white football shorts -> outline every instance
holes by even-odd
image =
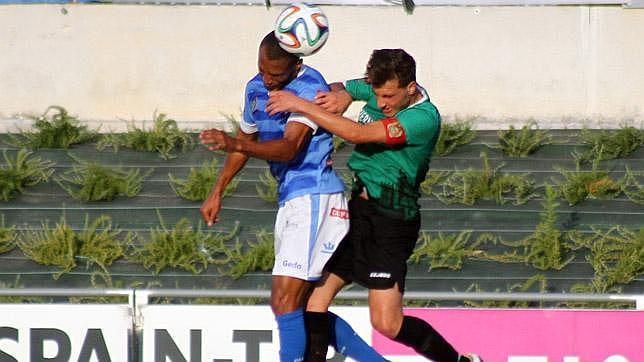
[[[321,277],[323,268],[349,229],[349,215],[347,201],[342,192],[332,194],[319,194],[305,195],[288,200],[278,211],[275,226],[275,262],[272,273],[274,275],[288,276],[309,281],[315,281]]]

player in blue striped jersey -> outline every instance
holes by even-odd
[[[344,184],[332,167],[332,135],[300,114],[280,113],[271,116],[265,110],[270,91],[286,90],[306,99],[313,100],[317,93],[329,89],[327,83],[319,72],[303,64],[300,58],[281,49],[272,31],[260,43],[258,65],[259,73],[248,82],[245,92],[244,109],[239,131],[234,138],[217,129],[203,131],[200,135],[201,142],[213,150],[224,150],[229,154],[215,184],[200,210],[203,218],[210,227],[218,221],[223,191],[251,156],[267,160],[272,174],[278,182],[278,194],[279,208],[275,225],[275,260],[272,273],[271,306],[277,321],[280,339],[280,361],[285,362],[303,361],[307,344],[303,307],[314,282],[320,279],[324,266],[348,230],[349,223],[347,202],[344,196]],[[334,347],[359,361],[384,361],[381,357],[354,333],[347,323],[336,317],[333,321],[334,333],[343,343]]]

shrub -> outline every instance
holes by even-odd
[[[446,268],[454,270],[460,270],[463,263],[463,259],[470,257],[479,256],[485,252],[476,248],[482,243],[481,239],[470,241],[472,231],[463,231],[458,234],[452,234],[445,236],[441,234],[432,238],[428,233],[422,233],[421,237],[422,243],[414,251],[410,257],[410,261],[417,263],[423,258],[429,258],[429,270],[440,268]]]
[[[550,143],[551,137],[547,131],[539,130],[536,122],[530,121],[519,130],[516,130],[512,125],[509,130],[502,130],[498,132],[500,148],[506,156],[520,157],[525,157],[531,154],[544,145]]]
[[[237,279],[246,273],[258,270],[264,271],[268,271],[272,269],[274,264],[274,238],[273,234],[261,229],[257,234],[257,242],[255,243],[249,241],[245,250],[238,241],[229,252],[231,267],[223,273]]]
[[[582,130],[580,137],[581,137],[582,143],[587,145],[591,148],[581,153],[573,154],[579,164],[590,162],[594,160],[607,160],[611,159],[622,158],[636,151],[644,142],[644,131],[640,130],[636,128],[623,125],[619,130],[611,130],[593,131],[586,128]]]
[[[0,168],[0,199],[7,201],[15,197],[15,193],[22,193],[26,187],[30,187],[49,180],[50,177],[54,172],[52,168],[55,163],[48,161],[44,161],[37,157],[31,157],[32,153],[22,148],[13,158],[7,155],[6,150],[3,153],[6,165]]]
[[[483,160],[483,170],[476,170],[470,167],[466,170],[453,172],[446,180],[443,185],[443,189],[442,193],[436,195],[441,201],[448,204],[457,203],[472,205],[479,199],[495,200],[499,204],[505,204],[507,194],[514,194],[515,200],[513,204],[517,205],[525,203],[530,199],[536,196],[534,182],[525,175],[511,175],[498,172],[505,164],[501,164],[495,168],[491,167],[486,153],[480,153]]]
[[[15,246],[15,242],[16,234],[14,226],[8,227],[5,226],[4,215],[0,219],[0,254],[6,253],[12,251]]]
[[[181,179],[175,178],[172,174],[168,174],[170,185],[174,192],[182,198],[194,201],[202,201],[207,198],[213,186],[217,179],[219,172],[217,159],[214,158],[210,161],[204,161],[200,169],[192,168],[191,166],[187,179]],[[239,178],[235,178],[225,187],[224,196],[229,196],[234,193],[239,183]]]
[[[136,127],[134,124],[128,125],[128,132],[124,134],[109,134],[104,136],[97,145],[98,150],[102,150],[108,147],[112,147],[116,153],[120,147],[128,148],[139,151],[158,152],[160,157],[167,160],[176,157],[172,152],[176,148],[180,148],[184,152],[194,147],[194,141],[190,135],[181,131],[178,127],[175,120],[166,117],[166,115],[162,113],[158,115],[154,114],[153,127],[149,130]]]
[[[260,185],[256,185],[257,195],[264,200],[272,203],[277,202],[278,198],[278,183],[272,175],[267,169],[263,175],[259,175]]]
[[[560,194],[567,200],[570,205],[575,205],[589,198],[608,199],[614,198],[621,193],[623,181],[616,181],[611,178],[607,172],[598,168],[598,160],[594,161],[592,170],[588,172],[581,172],[578,164],[576,171],[568,171],[560,168],[556,168],[564,178],[557,186]]]
[[[475,132],[471,129],[472,125],[472,121],[459,121],[455,123],[442,123],[438,140],[434,150],[438,156],[445,156],[450,154],[458,147],[466,144],[472,141],[475,137]]]
[[[424,194],[430,196],[433,194],[433,188],[447,179],[450,174],[450,171],[429,171],[427,174],[426,179],[421,183],[420,187],[420,191]]]
[[[37,117],[31,117],[35,122],[33,127],[36,131],[23,131],[17,135],[11,135],[9,139],[9,143],[15,146],[33,149],[50,148],[60,148],[67,149],[73,145],[92,141],[97,138],[97,133],[88,130],[86,126],[81,126],[78,119],[69,115],[65,108],[58,106],[49,106],[41,116]],[[49,118],[47,116],[52,109],[57,112]]]
[[[131,169],[127,171],[120,168],[112,168],[101,165],[95,161],[85,161],[75,158],[77,164],[58,179],[57,182],[71,197],[84,201],[109,201],[119,196],[133,197],[139,193],[142,187],[143,179],[149,175],[153,170],[149,170],[146,174],[141,174],[139,169]]]

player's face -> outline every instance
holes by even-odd
[[[267,57],[261,49],[260,51],[258,65],[258,69],[266,88],[270,91],[283,89],[292,79],[296,78],[301,66],[300,62],[293,64],[290,60],[285,58],[281,59],[274,59],[272,60]]]
[[[401,110],[409,106],[416,95],[416,83],[412,82],[407,85],[401,87],[397,78],[386,81],[383,85],[377,87],[373,87],[374,93],[375,93],[378,106],[387,117],[393,117]]]

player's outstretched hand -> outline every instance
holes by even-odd
[[[345,91],[331,91],[327,92],[318,92],[313,103],[320,106],[329,112],[342,115],[348,108],[352,101],[351,96]]]
[[[220,130],[214,129],[209,129],[201,132],[199,136],[200,142],[206,146],[209,150],[214,151],[219,150],[223,150],[227,152],[232,152],[236,151],[237,143],[235,139],[229,136],[224,132]]]
[[[200,209],[201,214],[203,219],[208,227],[219,221],[219,213],[221,206],[221,197],[215,194],[211,194],[203,203]]]
[[[266,106],[266,112],[270,115],[274,115],[281,112],[290,112],[294,113],[301,112],[302,108],[308,102],[303,99],[288,91],[271,91],[269,94],[269,99]]]

